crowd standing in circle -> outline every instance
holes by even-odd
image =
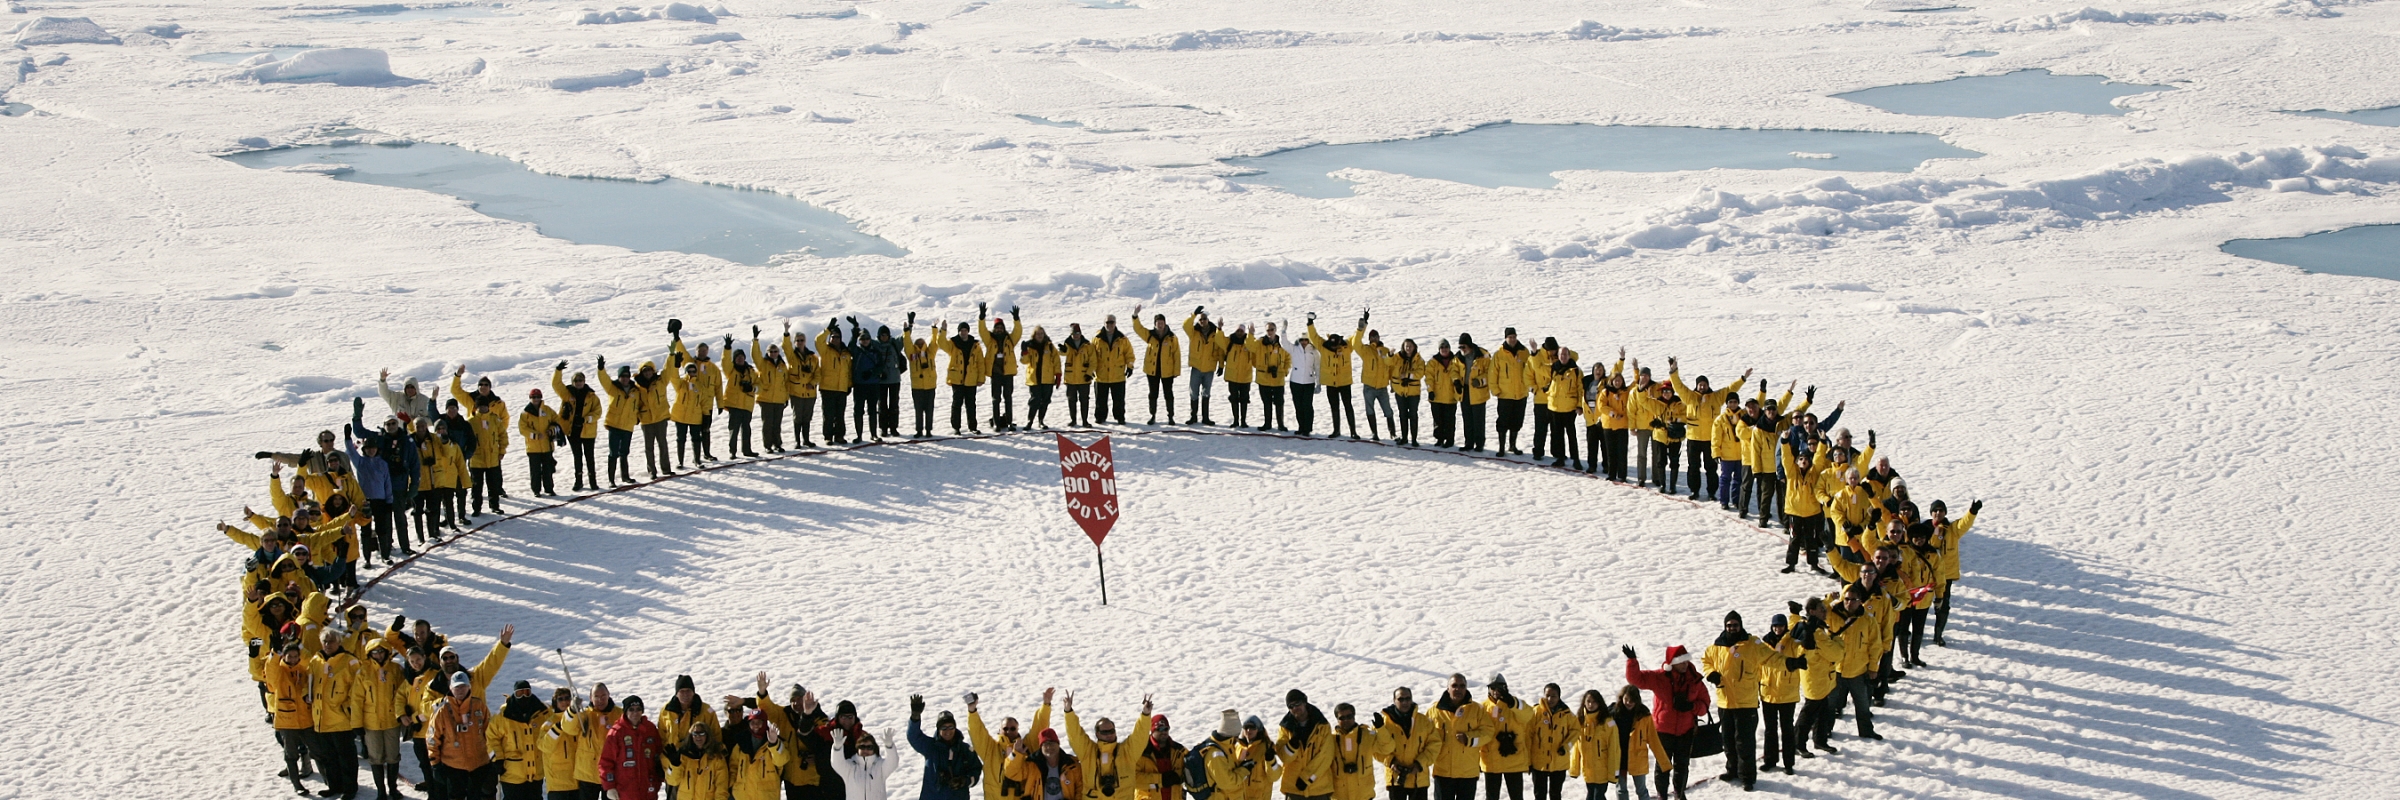
[[[920,797],[934,800],[1144,800],[1374,800],[1473,800],[1473,796],[1563,800],[1567,778],[1581,779],[1585,799],[1685,796],[1692,758],[1723,752],[1723,782],[1751,791],[1761,770],[1794,774],[1799,760],[1834,754],[1834,722],[1852,715],[1858,740],[1879,741],[1873,710],[1922,658],[1927,626],[1942,647],[1962,540],[1983,504],[1954,519],[1939,499],[1921,511],[1870,429],[1861,450],[1839,423],[1845,403],[1817,418],[1813,389],[1742,397],[1750,372],[1719,389],[1703,376],[1686,383],[1673,357],[1663,380],[1621,350],[1606,371],[1550,338],[1532,348],[1510,327],[1491,351],[1463,332],[1425,357],[1413,338],[1389,348],[1363,312],[1351,336],[1275,323],[1221,327],[1198,307],[1176,328],[1158,314],[1128,337],[1110,314],[1091,337],[1072,322],[1064,339],[977,306],[977,321],[868,332],[855,318],[831,319],[813,339],[785,322],[779,341],[687,345],[673,320],[664,371],[654,360],[570,375],[564,360],[513,418],[487,376],[467,390],[460,366],[440,407],[415,379],[378,381],[388,417],[369,428],[364,398],[352,401],[350,423],[297,452],[268,452],[272,516],[244,508],[247,527],[216,526],[250,553],[244,564],[242,639],[291,787],[321,772],[324,797],[356,798],[361,759],[380,799],[415,789],[433,800],[529,799],[694,800],[885,800],[897,737],[870,733],[848,700],[827,711],[797,683],[778,704],[761,672],[753,696],[704,701],[687,674],[652,718],[638,695],[616,701],[605,683],[553,689],[545,701],[519,680],[494,713],[486,692],[513,647],[512,627],[471,668],[429,621],[396,616],[378,628],[359,596],[359,567],[391,563],[501,507],[508,495],[501,467],[515,430],[532,495],[555,496],[556,453],[568,453],[574,493],[634,485],[631,450],[638,431],[650,480],[713,461],[807,448],[899,439],[899,384],[910,384],[913,438],[932,437],[939,389],[949,387],[952,433],[1050,428],[1047,408],[1064,385],[1069,427],[1125,423],[1126,383],[1143,373],[1150,424],[1176,422],[1175,384],[1184,383],[1187,425],[1216,426],[1216,383],[1222,378],[1229,426],[1313,437],[1320,385],[1329,436],[1359,440],[1357,401],[1364,400],[1368,440],[1420,448],[1418,412],[1430,406],[1434,447],[1515,456],[1529,415],[1534,460],[1717,505],[1790,533],[1783,573],[1807,567],[1840,583],[1835,592],[1792,601],[1754,636],[1736,610],[1702,654],[1670,646],[1653,670],[1627,645],[1623,685],[1583,690],[1571,708],[1555,683],[1527,702],[1495,673],[1478,701],[1456,673],[1427,708],[1402,686],[1363,724],[1353,703],[1337,703],[1330,717],[1295,688],[1275,729],[1231,709],[1187,747],[1146,699],[1122,739],[1114,719],[1099,717],[1088,735],[1066,692],[1062,735],[1051,726],[1052,690],[1025,724],[1007,716],[993,735],[970,692],[966,730],[945,710],[925,733],[923,697],[911,696],[907,744],[924,761]],[[413,755],[421,780],[404,787],[402,750]],[[1019,377],[1027,390],[1023,424],[1014,399]],[[714,422],[726,420],[721,457]]]

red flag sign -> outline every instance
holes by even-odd
[[[1104,540],[1118,517],[1117,488],[1110,440],[1104,436],[1089,447],[1078,445],[1063,434],[1057,436],[1067,511],[1097,546]]]

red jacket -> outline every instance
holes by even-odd
[[[1669,735],[1689,734],[1695,726],[1697,718],[1709,709],[1710,701],[1706,683],[1698,672],[1677,673],[1671,668],[1659,670],[1640,670],[1636,660],[1627,659],[1625,669],[1626,683],[1653,693],[1652,718],[1658,733]],[[1673,700],[1679,695],[1689,701],[1689,711],[1676,711]],[[1685,649],[1677,645],[1668,651],[1670,661]]]
[[[637,724],[630,715],[615,723],[607,730],[598,765],[603,788],[617,790],[619,800],[654,800],[664,779],[662,757],[664,746],[658,731],[651,721],[644,719]]]

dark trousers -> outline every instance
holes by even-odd
[[[1799,750],[1801,737],[1820,748],[1825,747],[1836,715],[1834,703],[1839,699],[1838,691],[1824,698],[1806,699],[1802,705],[1792,747]]]
[[[327,788],[339,794],[354,795],[358,789],[358,734],[354,731],[340,732],[315,732],[308,749]]]
[[[480,514],[487,501],[491,510],[497,514],[500,507],[499,499],[505,494],[501,469],[497,467],[471,468],[473,499],[476,513]]]
[[[676,466],[681,467],[685,465],[687,450],[694,464],[703,461],[707,458],[706,445],[702,443],[703,433],[698,425],[689,423],[674,422],[676,437]]]
[[[802,445],[814,445],[811,429],[820,398],[812,397],[806,398],[794,397],[790,405],[793,425],[793,435],[796,443]]]
[[[1942,639],[1950,611],[1951,599],[1955,585],[1955,580],[1945,580],[1942,584],[1934,608],[1934,637],[1938,644]]]
[[[1796,762],[1801,743],[1800,732],[1797,728],[1795,714],[1798,703],[1776,703],[1768,702],[1761,705],[1765,747],[1764,764],[1771,770],[1779,765],[1789,770]]]
[[[1585,474],[1600,474],[1602,466],[1602,454],[1606,429],[1597,424],[1585,425]]]
[[[671,471],[672,460],[672,452],[667,443],[666,432],[669,421],[652,422],[641,425],[646,464],[649,475],[654,478],[659,476],[662,471]]]
[[[848,391],[821,390],[819,392],[823,415],[823,431],[828,444],[844,444],[846,431],[844,415],[844,404],[847,399]]]
[[[1155,425],[1158,415],[1162,396],[1165,403],[1168,422],[1173,425],[1174,390],[1175,376],[1148,375],[1146,379],[1149,422]]]
[[[1028,387],[1029,392],[1028,407],[1028,424],[1047,427],[1047,410],[1050,404],[1055,387],[1047,384],[1036,384]]]
[[[1704,490],[1713,494],[1717,489],[1717,477],[1715,473],[1715,460],[1711,441],[1689,439],[1685,440],[1686,491],[1696,500]]]
[[[1921,660],[1921,652],[1930,608],[1909,608],[1902,611],[1901,624],[1904,633],[1898,638],[1907,659],[1912,662]]]
[[[1653,437],[1650,441],[1651,466],[1656,487],[1663,493],[1674,493],[1676,475],[1678,467],[1680,449],[1675,442],[1660,442]]]
[[[1346,420],[1351,438],[1357,438],[1357,416],[1354,403],[1353,388],[1348,385],[1327,387],[1325,391],[1327,402],[1328,436],[1338,436]]]
[[[1414,446],[1417,442],[1419,433],[1418,411],[1422,400],[1421,395],[1398,395],[1398,428],[1395,435],[1397,440]]]
[[[1482,450],[1486,443],[1487,422],[1486,418],[1487,404],[1481,403],[1462,403],[1461,407],[1463,447],[1468,450]]]
[[[1433,780],[1434,800],[1473,800],[1477,779],[1473,777],[1455,778],[1435,776]]]
[[[536,778],[523,783],[500,783],[499,788],[501,800],[543,800],[543,779]]]
[[[1786,557],[1787,567],[1796,566],[1802,552],[1806,553],[1808,563],[1814,568],[1819,565],[1820,554],[1824,548],[1824,518],[1822,514],[1809,516],[1794,516],[1789,519],[1789,540]]]
[[[938,402],[935,389],[918,389],[911,387],[913,433],[917,436],[933,436],[935,413]]]
[[[1750,494],[1756,502],[1760,527],[1768,527],[1773,519],[1779,514],[1784,497],[1783,482],[1773,469],[1757,471],[1752,474],[1753,490]]]
[[[1563,413],[1545,410],[1539,412],[1551,419],[1550,428],[1552,436],[1550,447],[1550,454],[1555,461],[1573,464],[1578,467],[1582,466],[1578,459],[1577,442],[1570,423],[1572,412]]]
[[[1485,772],[1483,776],[1484,800],[1496,800],[1504,786],[1511,800],[1524,800],[1524,772],[1509,772],[1501,773]]]
[[[1856,718],[1857,732],[1861,737],[1874,733],[1873,714],[1871,709],[1870,684],[1875,680],[1875,672],[1870,670],[1858,676],[1838,678],[1834,689],[1827,699],[1830,703],[1828,718],[1821,722],[1821,726],[1829,730],[1832,721],[1830,717],[1838,714],[1843,703],[1848,702]]]
[[[1456,416],[1458,403],[1432,403],[1433,431],[1436,446],[1446,447],[1455,445]]]
[[[1119,424],[1124,424],[1126,386],[1123,381],[1097,383],[1098,407],[1092,415],[1092,421],[1097,422],[1113,421]]]
[[[738,408],[730,408],[725,411],[728,419],[728,456],[757,456],[751,425],[752,411]]]
[[[632,445],[633,430],[608,428],[609,452],[606,476],[613,486],[620,476],[629,484],[632,480],[630,473],[630,452]]]
[[[900,392],[900,383],[894,382],[877,384],[876,388],[881,391],[883,398],[881,419],[879,420],[880,428],[886,435],[897,435]]]
[[[1249,426],[1249,409],[1251,402],[1251,383],[1227,381],[1227,398],[1232,417],[1232,425],[1236,427]]]
[[[1562,794],[1566,776],[1566,771],[1544,771],[1536,770],[1531,772],[1535,800],[1563,800]]]
[[[419,788],[427,794],[427,800],[442,800],[447,796],[443,790],[443,776],[440,768],[432,761],[425,739],[415,738],[409,741],[423,780]]]
[[[537,496],[555,493],[556,458],[554,449],[552,452],[528,452],[526,456],[530,489]]]
[[[1295,412],[1297,432],[1305,437],[1313,432],[1314,404],[1316,396],[1316,384],[1293,382],[1288,387]]]
[[[1755,783],[1757,776],[1757,728],[1759,720],[1759,710],[1754,708],[1719,708],[1720,735],[1726,762],[1724,777],[1728,782],[1739,781],[1746,785]]]
[[[1522,449],[1518,445],[1518,440],[1524,424],[1528,401],[1524,398],[1498,400],[1498,422],[1499,440],[1497,449],[1502,452],[1511,452]]]
[[[978,423],[975,416],[977,386],[955,385],[950,386],[951,405],[950,410],[950,422],[954,433],[960,432],[963,424],[965,429],[980,432]]]
[[[878,384],[858,384],[855,388],[852,406],[852,426],[856,432],[856,438],[879,437],[882,431],[883,404],[888,399]]]
[[[1669,764],[1654,766],[1654,785],[1661,799],[1666,797],[1671,784],[1677,797],[1683,796],[1688,786],[1690,768],[1689,767],[1692,733],[1678,734],[1659,733],[1659,738],[1669,757]]]
[[[1614,429],[1602,428],[1602,445],[1604,449],[1607,475],[1610,480],[1622,483],[1628,480],[1628,463],[1630,430],[1621,428]]]
[[[1406,788],[1386,785],[1386,800],[1428,800],[1428,787]]]
[[[766,448],[771,452],[780,452],[785,449],[782,426],[786,404],[760,402],[759,407],[761,414],[761,427]]]
[[[1284,414],[1284,386],[1259,385],[1262,404],[1259,429],[1286,430]]]
[[[493,797],[499,763],[493,763],[476,770],[465,770],[437,764],[436,769],[442,773],[447,795],[454,800],[482,800]]]
[[[369,553],[381,555],[388,560],[391,555],[393,543],[393,519],[394,515],[392,505],[388,500],[371,498],[366,501],[366,507],[370,515],[372,523],[362,544],[362,549]]]
[[[1067,404],[1070,426],[1080,426],[1090,424],[1093,391],[1091,383],[1067,384]]]
[[[1014,376],[995,376],[992,380],[991,405],[995,430],[1005,430],[1015,425],[1015,389]]]
[[[574,486],[579,490],[586,487],[597,487],[599,473],[595,460],[597,437],[569,437],[571,467],[574,474]]]
[[[1536,402],[1530,411],[1534,422],[1533,449],[1532,455],[1536,458],[1544,457],[1548,443],[1551,439],[1550,432],[1553,420],[1545,405]],[[1514,401],[1521,404],[1527,401]]]

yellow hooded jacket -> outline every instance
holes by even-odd
[[[1229,338],[1222,326],[1212,324],[1204,332],[1195,324],[1198,317],[1196,313],[1184,319],[1182,326],[1188,345],[1188,362],[1193,370],[1208,373],[1218,372],[1230,350]]]

